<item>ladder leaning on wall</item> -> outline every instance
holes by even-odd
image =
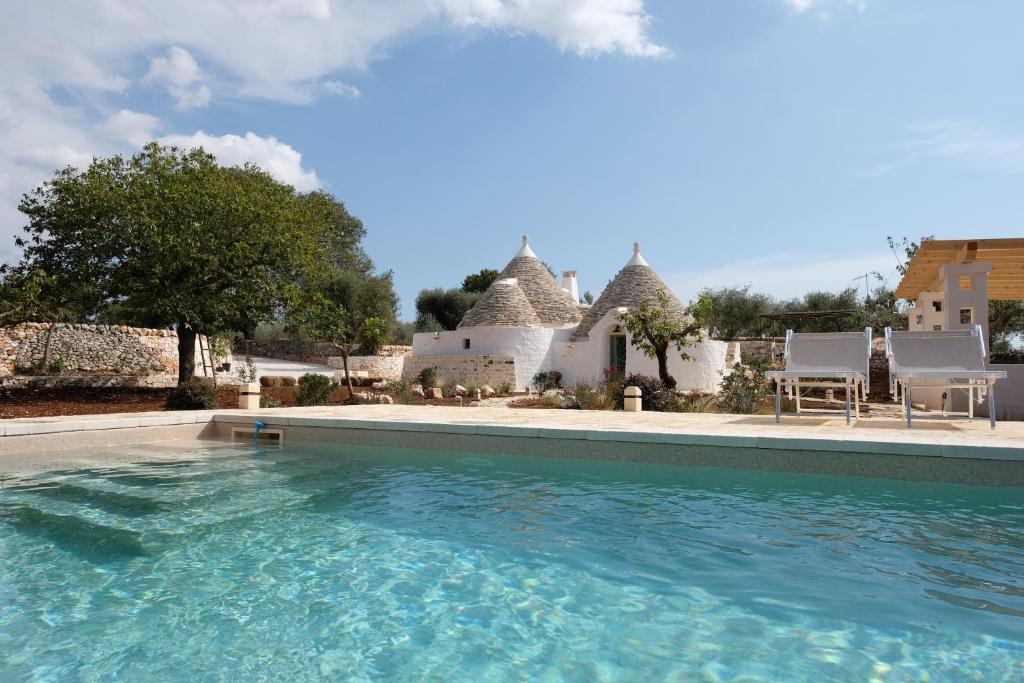
[[[213,383],[215,387],[217,382],[216,377],[216,373],[212,348],[208,336],[204,335],[197,335],[198,342],[201,360],[204,376],[213,378]]]

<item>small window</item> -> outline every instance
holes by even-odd
[[[937,300],[932,302],[932,305],[935,312],[942,312],[942,302],[941,300]]]
[[[960,276],[959,281],[959,289],[962,291],[973,291],[973,284],[971,276]]]
[[[942,325],[933,325],[932,330],[935,331],[942,331]]]
[[[917,325],[922,325],[923,323],[923,315],[921,314],[917,314],[919,315],[916,315],[915,321]]]
[[[471,348],[471,340],[468,338],[464,338],[463,341],[463,348],[467,350]]]
[[[973,324],[973,312],[971,308],[963,308],[959,310],[960,324],[968,325]]]

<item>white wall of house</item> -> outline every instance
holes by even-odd
[[[610,365],[610,334],[618,323],[615,310],[609,312],[592,329],[587,341],[571,341],[572,328],[482,327],[467,328],[437,333],[416,333],[413,339],[413,356],[461,355],[481,355],[512,356],[516,361],[516,383],[519,390],[531,386],[533,376],[539,371],[555,370],[562,373],[565,387],[581,383],[594,385],[604,379],[603,371]],[[708,340],[687,349],[693,360],[684,361],[677,352],[670,355],[669,372],[677,381],[679,390],[717,391],[722,377],[720,373],[727,368],[728,342]],[[627,336],[626,372],[657,376],[657,360],[645,356],[630,343]]]

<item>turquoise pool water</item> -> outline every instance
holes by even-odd
[[[1024,492],[836,477],[772,474],[634,464],[383,449],[302,446],[260,454],[241,447],[190,452],[184,461],[47,473],[0,487],[0,680],[168,680],[703,681],[1021,681],[1024,675]]]

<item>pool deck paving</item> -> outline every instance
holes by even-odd
[[[1024,422],[1002,422],[993,431],[986,420],[947,419],[921,416],[909,430],[902,420],[880,417],[864,418],[847,427],[841,415],[784,416],[780,425],[772,417],[699,413],[635,413],[595,411],[392,405],[362,405],[329,407],[165,412],[0,420],[0,437],[12,437],[90,431],[215,423],[250,426],[257,420],[272,428],[303,427],[436,433],[661,444],[873,453],[1024,461]],[[0,454],[16,445],[9,440]]]

